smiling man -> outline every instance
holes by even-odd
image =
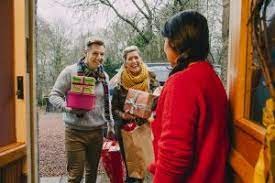
[[[98,40],[92,40],[94,41],[89,41],[87,44],[87,48],[85,61],[84,61],[87,65],[89,69],[94,70],[98,69],[101,64],[102,64],[104,55],[105,54],[105,50],[104,43],[102,41]]]
[[[108,75],[103,70],[103,66],[102,66],[105,50],[104,42],[98,39],[94,40],[91,40],[87,42],[86,56],[73,65],[68,66],[60,73],[50,94],[50,102],[55,106],[63,111],[63,119],[65,123],[65,146],[67,158],[68,183],[77,183],[81,182],[85,168],[85,181],[88,183],[95,183],[97,176],[97,170],[100,157],[103,140],[103,131],[107,124],[108,127],[107,134],[111,135],[113,132],[113,122],[110,107],[108,84]],[[83,111],[74,109],[67,107],[66,102],[64,99],[71,88],[71,78],[75,75],[82,75],[96,78],[95,94],[96,98],[95,107],[90,111]]]

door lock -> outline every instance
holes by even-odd
[[[17,99],[24,99],[24,80],[23,76],[17,76],[17,92],[16,90]]]

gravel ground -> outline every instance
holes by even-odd
[[[39,165],[40,175],[42,177],[48,177],[66,175],[66,162],[65,155],[64,132],[64,127],[62,119],[62,113],[50,113],[40,112],[39,115],[39,157],[40,161]]]
[[[66,159],[65,155],[64,134],[64,125],[62,119],[62,113],[48,113],[41,111],[39,114],[39,173],[40,177],[51,177],[62,176],[66,175]],[[105,183],[109,182],[107,177],[105,173],[102,169],[103,169],[100,164],[98,173],[100,174],[101,183]],[[151,182],[151,176],[147,175],[145,179],[144,183],[147,183]]]

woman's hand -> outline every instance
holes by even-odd
[[[122,119],[127,120],[132,120],[136,119],[136,117],[128,113],[124,112],[125,113],[121,113],[121,115],[120,115]]]

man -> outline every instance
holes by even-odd
[[[86,56],[73,65],[68,66],[60,73],[50,94],[50,101],[55,107],[60,108],[63,112],[63,119],[65,123],[65,146],[67,158],[68,183],[79,183],[82,179],[84,170],[85,168],[85,177],[86,183],[95,183],[97,176],[97,170],[100,157],[103,140],[103,131],[107,121],[108,127],[107,133],[110,135],[113,131],[113,123],[110,106],[108,87],[108,75],[103,70],[102,64],[105,51],[105,46],[103,41],[97,39],[89,41],[87,44]],[[82,75],[88,76],[96,78],[95,94],[96,98],[95,108],[90,111],[83,111],[74,109],[67,107],[64,99],[71,86],[71,77],[74,75],[79,75],[79,73]]]

